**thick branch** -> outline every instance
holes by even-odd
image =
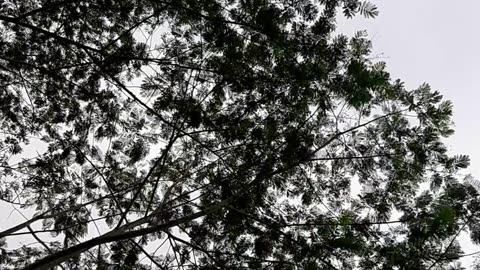
[[[110,197],[113,195],[107,195],[79,205],[70,208],[59,212],[57,213],[48,215],[48,213],[52,211],[53,209],[47,211],[41,214],[36,216],[31,219],[24,222],[4,231],[0,232],[0,238],[8,236],[13,233],[17,231],[25,228],[35,222],[39,220],[57,217],[66,213],[77,210],[83,207],[102,200]],[[127,189],[117,194],[123,194],[133,189],[135,187],[131,187]]]
[[[115,241],[119,241],[129,239],[159,231],[166,230],[177,225],[189,222],[206,215],[211,212],[223,206],[228,201],[223,201],[191,215],[169,222],[132,231],[124,231],[134,225],[137,226],[139,222],[134,222],[121,227],[101,236],[92,239],[43,258],[28,266],[23,270],[32,270],[49,269],[55,266],[96,246]],[[144,223],[149,219],[143,218],[139,220]]]

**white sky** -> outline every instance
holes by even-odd
[[[453,102],[454,108],[453,122],[456,133],[446,141],[452,153],[469,155],[471,159],[471,165],[467,172],[472,174],[476,179],[480,179],[480,142],[477,138],[480,130],[480,117],[475,116],[480,113],[480,104],[477,103],[480,97],[480,81],[476,80],[480,77],[480,17],[477,13],[480,9],[480,1],[476,0],[449,1],[443,0],[396,0],[370,0],[377,6],[380,13],[376,19],[366,19],[359,17],[352,20],[341,20],[338,27],[337,32],[349,35],[364,29],[368,31],[373,43],[373,55],[379,55],[381,61],[387,62],[387,68],[393,79],[398,78],[405,82],[405,86],[409,89],[414,89],[424,82],[429,83],[434,90],[440,91],[445,97]],[[471,244],[467,235],[463,234],[460,238],[464,251],[468,253],[479,251],[480,247]],[[466,257],[462,259],[463,266],[469,269],[475,257]]]
[[[387,62],[387,69],[391,74],[393,78],[399,78],[404,81],[407,88],[413,89],[425,82],[429,83],[433,89],[440,91],[446,99],[452,100],[454,107],[454,118],[456,134],[448,140],[448,144],[456,154],[468,154],[471,158],[471,166],[469,170],[476,178],[480,178],[480,151],[477,137],[480,130],[480,118],[475,116],[480,110],[480,104],[476,104],[480,96],[480,81],[476,80],[480,74],[480,17],[477,13],[480,9],[480,1],[476,0],[449,1],[443,0],[396,0],[374,0],[381,14],[375,19],[368,19],[359,18],[341,23],[337,32],[350,33],[364,29],[368,30],[374,46],[373,55],[381,54],[381,60]]]

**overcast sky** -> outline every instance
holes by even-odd
[[[405,82],[406,87],[414,89],[424,82],[429,83],[433,89],[441,92],[445,98],[451,100],[454,106],[455,135],[447,140],[447,144],[453,153],[470,155],[471,165],[467,172],[472,174],[476,179],[480,179],[480,80],[480,17],[478,13],[480,9],[480,0],[447,1],[443,0],[387,0],[379,1],[370,1],[376,4],[380,13],[376,19],[366,19],[360,18],[341,22],[337,30],[341,33],[351,34],[358,30],[367,29],[372,39],[374,48],[373,55],[381,54],[381,60],[387,62],[387,69],[394,79],[399,78]],[[466,253],[479,251],[480,247],[471,245],[464,234],[460,239]],[[467,269],[474,258],[469,257],[462,260]]]
[[[380,12],[379,16],[375,19],[356,19],[341,23],[338,32],[351,33],[357,30],[367,29],[373,41],[374,49],[374,54],[382,54],[392,78],[401,78],[409,89],[415,88],[424,82],[429,83],[433,89],[439,91],[454,103],[454,118],[456,134],[447,141],[455,153],[471,155],[471,165],[469,169],[474,176],[480,179],[480,153],[478,135],[480,128],[480,105],[478,101],[480,94],[480,83],[478,79],[480,74],[480,17],[478,13],[480,9],[480,1],[476,0],[449,1],[443,0],[396,0],[371,1],[376,4]]]

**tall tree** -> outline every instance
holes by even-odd
[[[337,15],[376,17],[376,6],[357,0],[27,0],[5,0],[0,8],[0,52],[1,200],[36,212],[30,219],[1,232],[0,266],[4,269],[236,269],[442,269],[454,267],[463,253],[457,239],[462,230],[469,232],[474,243],[480,243],[480,206],[476,188],[459,178],[458,170],[468,167],[468,156],[450,156],[441,139],[452,134],[451,124],[452,104],[426,84],[411,92],[398,80],[392,80],[383,65],[370,57],[371,44],[364,31],[350,38],[334,32]],[[38,244],[8,249],[20,235],[31,235]]]

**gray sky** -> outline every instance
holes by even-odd
[[[472,174],[476,179],[480,179],[480,143],[478,139],[480,131],[480,106],[480,81],[476,80],[480,74],[480,37],[479,33],[480,19],[478,12],[480,8],[480,1],[476,0],[449,1],[443,0],[404,0],[400,1],[386,0],[371,0],[378,8],[380,13],[378,17],[374,19],[357,18],[352,20],[343,21],[339,22],[338,32],[350,35],[356,31],[364,29],[368,31],[374,46],[373,55],[381,54],[381,60],[387,62],[387,69],[391,74],[393,79],[400,78],[408,89],[414,89],[424,82],[429,83],[433,89],[441,92],[445,98],[453,101],[454,109],[455,134],[446,141],[452,153],[469,155],[471,159],[471,167],[465,172]],[[472,245],[464,233],[460,238],[465,253],[480,251],[480,247]],[[465,257],[462,261],[464,267],[468,269],[475,257]]]
[[[480,151],[477,147],[480,143],[477,139],[480,128],[480,118],[475,115],[480,112],[480,105],[477,101],[480,97],[480,82],[474,77],[480,75],[480,39],[478,27],[480,23],[480,17],[477,13],[480,9],[480,1],[476,0],[448,1],[442,0],[404,0],[400,1],[386,0],[380,1],[371,1],[376,4],[380,12],[379,16],[374,19],[366,19],[360,18],[341,23],[338,32],[351,33],[357,30],[367,29],[373,41],[374,54],[383,54],[381,60],[387,62],[387,69],[391,74],[393,78],[400,78],[410,90],[425,82],[429,83],[433,89],[440,91],[446,98],[452,100],[454,107],[454,118],[456,134],[447,141],[454,153],[471,155],[471,166],[469,170],[476,178],[480,178]]]

